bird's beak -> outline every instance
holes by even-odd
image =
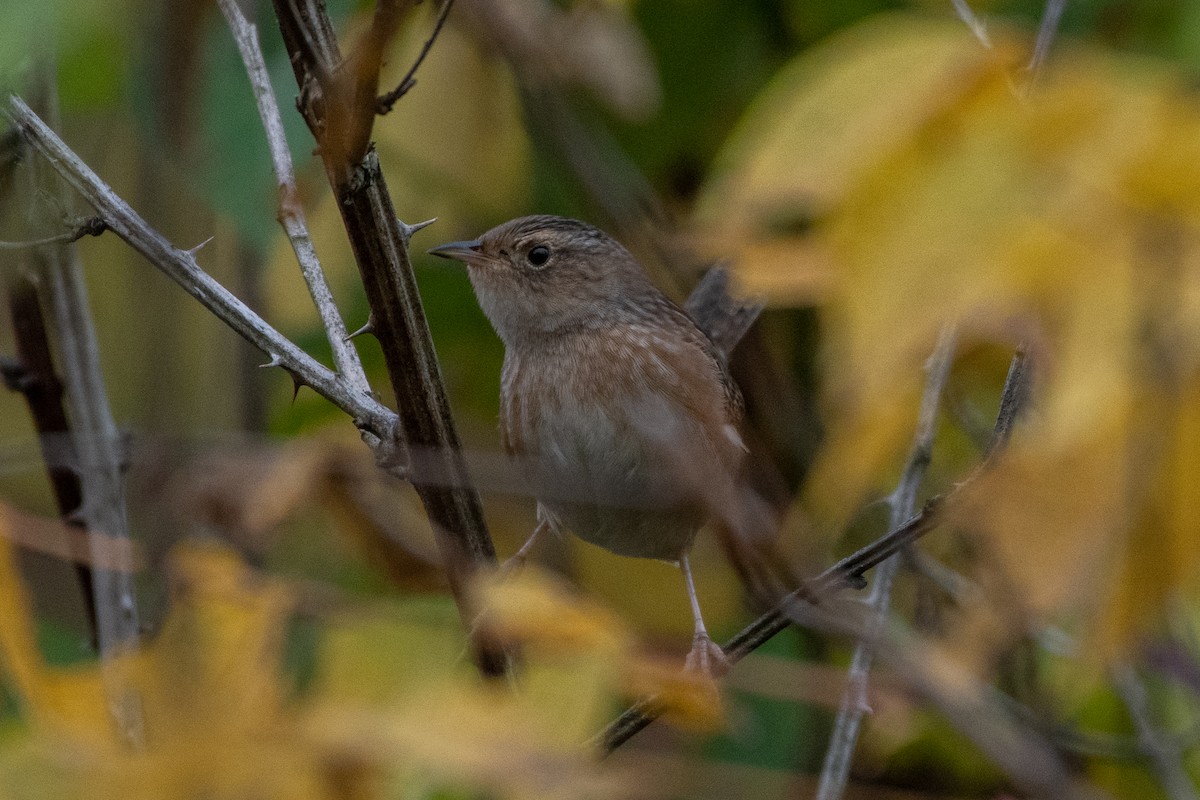
[[[442,258],[458,260],[467,263],[477,262],[480,258],[481,240],[477,240],[449,242],[430,249],[428,253]]]

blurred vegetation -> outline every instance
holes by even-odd
[[[1035,365],[1035,404],[1010,448],[958,496],[947,524],[918,547],[945,572],[907,571],[897,587],[895,621],[1004,701],[1084,782],[1117,798],[1171,797],[1119,673],[1131,669],[1181,770],[1199,780],[1200,660],[1195,589],[1200,565],[1200,5],[1186,0],[1069,0],[1045,70],[1025,70],[1044,5],[1040,0],[977,2],[991,46],[973,37],[948,0],[510,0],[460,0],[409,92],[373,132],[398,212],[405,221],[440,220],[413,240],[418,280],[453,408],[502,558],[533,529],[533,504],[507,475],[495,433],[501,349],[462,274],[422,250],[533,211],[584,217],[619,235],[669,291],[682,298],[707,264],[729,259],[740,287],[769,306],[732,366],[747,396],[755,482],[786,519],[777,547],[806,575],[884,532],[880,505],[900,473],[935,337],[954,322],[959,345],[923,497],[951,489],[979,464],[1013,349],[1023,345]],[[738,665],[716,694],[675,670],[692,632],[686,594],[671,565],[624,560],[570,538],[546,543],[536,556],[576,588],[537,574],[480,589],[490,630],[525,646],[519,686],[487,686],[470,673],[427,525],[411,491],[379,474],[338,410],[289,379],[112,236],[81,242],[112,406],[132,439],[129,485],[148,644],[104,667],[90,657],[78,590],[60,558],[53,502],[21,397],[2,396],[4,546],[0,549],[1,793],[22,797],[812,797],[850,654],[845,640],[793,629]],[[55,57],[65,141],[174,244],[201,249],[201,265],[326,364],[329,350],[275,216],[276,186],[244,71],[217,8],[206,0],[7,0],[0,35],[0,76],[17,92],[37,59]],[[1013,779],[885,664],[876,670],[848,798],[1008,797]],[[367,320],[367,303],[307,131],[292,107],[295,87],[269,4],[259,4],[259,35],[282,107],[317,250],[351,329]],[[756,612],[712,537],[701,537],[694,560],[705,615],[718,639],[737,631]],[[631,698],[659,691],[672,716],[602,763],[584,743]],[[114,674],[143,697],[145,750],[114,734],[103,689]],[[418,5],[389,55],[382,84],[395,85],[429,34],[438,6]],[[346,47],[366,25],[373,3],[329,1]],[[358,345],[375,387],[388,386],[378,345],[367,336]],[[506,7],[526,40],[486,24],[485,7]],[[12,353],[11,320],[3,320],[0,353]]]

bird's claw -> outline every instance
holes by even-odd
[[[692,647],[685,661],[685,671],[700,673],[714,679],[722,677],[728,673],[731,665],[722,648],[705,633],[697,633],[694,638]]]

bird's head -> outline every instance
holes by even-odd
[[[542,215],[517,218],[496,227],[474,240],[448,243],[429,250],[431,254],[465,263],[479,303],[506,345],[518,344],[531,336],[552,334],[573,328],[609,324],[650,301],[658,293],[628,249],[599,229],[581,221],[557,216]]]

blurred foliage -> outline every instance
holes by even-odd
[[[1156,712],[1194,774],[1200,653],[1192,636],[1200,555],[1200,171],[1200,4],[1178,0],[1070,0],[1044,73],[1025,71],[1041,0],[972,2],[989,27],[991,49],[974,40],[946,0],[648,0],[613,3],[461,0],[409,93],[376,126],[374,137],[399,214],[408,222],[440,218],[413,242],[419,283],[456,415],[501,554],[513,552],[533,523],[532,507],[494,457],[500,350],[463,274],[420,255],[424,248],[532,211],[580,215],[617,230],[648,263],[733,258],[740,286],[769,300],[765,349],[748,367],[819,398],[822,430],[816,456],[776,479],[792,502],[781,549],[824,559],[876,537],[916,417],[925,361],[942,326],[958,325],[959,351],[936,441],[928,493],[952,488],[980,460],[1012,348],[1021,343],[1037,364],[1034,407],[1009,449],[954,499],[951,526],[920,546],[953,574],[916,576],[899,590],[897,612],[931,637],[943,654],[1010,695],[1095,785],[1119,797],[1160,797],[1109,669],[1171,644],[1170,656],[1143,670]],[[418,502],[372,467],[340,413],[280,375],[117,241],[82,242],[115,408],[135,437],[130,489],[156,634],[105,670],[81,658],[78,597],[59,561],[71,532],[55,522],[24,412],[13,404],[0,417],[6,463],[0,519],[26,553],[27,597],[6,545],[0,553],[0,643],[7,691],[0,754],[5,791],[16,796],[325,796],[338,791],[393,797],[718,796],[728,782],[756,797],[795,796],[794,776],[819,770],[847,656],[840,644],[793,632],[735,671],[723,700],[644,651],[683,651],[691,626],[679,575],[662,563],[631,563],[573,540],[547,542],[538,554],[597,601],[584,601],[543,577],[480,588],[487,626],[524,645],[517,686],[485,686],[469,671]],[[274,215],[275,189],[251,96],[227,32],[208,3],[7,1],[0,33],[0,81],[18,87],[44,42],[55,50],[66,140],[177,245],[203,248],[200,262],[308,350],[327,360],[329,351]],[[883,685],[854,764],[864,797],[998,797],[1012,789],[996,767],[882,667],[873,680]],[[351,329],[368,314],[339,219],[302,122],[290,109],[296,87],[267,3],[259,3],[260,35],[284,115],[315,242]],[[658,781],[596,765],[585,742],[631,692],[664,691],[690,734],[660,733],[617,766],[688,777]],[[741,586],[714,543],[701,539],[695,560],[702,602],[715,632],[732,633],[748,616]],[[112,679],[141,696],[147,749],[134,753],[114,734],[103,691]],[[399,80],[426,39],[438,8],[420,4],[389,55],[383,85]],[[596,157],[605,191],[573,161],[551,98],[591,137],[567,142]],[[362,30],[372,5],[330,2],[347,48]],[[766,451],[790,441],[760,408],[753,421]],[[358,346],[376,387],[388,385],[376,344],[365,337]],[[221,538],[242,557],[216,547],[174,549],[179,538]],[[649,209],[659,239],[630,225]]]

